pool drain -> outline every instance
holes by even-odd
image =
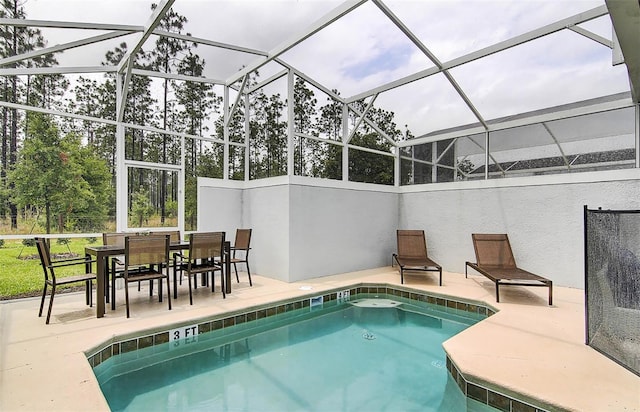
[[[370,332],[365,330],[362,336],[364,339],[368,340],[372,340],[376,339],[376,338],[374,334]]]

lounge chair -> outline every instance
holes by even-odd
[[[397,230],[397,243],[398,253],[392,255],[399,266],[401,275],[401,283],[404,284],[404,270],[419,271],[424,271],[439,272],[439,285],[442,286],[442,267],[431,259],[428,256],[424,231],[422,230]]]
[[[549,291],[548,300],[550,305],[552,305],[552,281],[548,279],[517,267],[507,234],[472,234],[472,237],[477,263],[466,262],[465,269],[465,277],[467,277],[467,268],[470,267],[488,278],[495,283],[496,295],[496,301],[499,302],[499,286],[504,285],[531,286],[548,287]]]

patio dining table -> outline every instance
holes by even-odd
[[[125,251],[124,247],[112,245],[91,245],[85,247],[85,255],[96,257],[97,271],[96,306],[96,315],[98,319],[105,316],[105,285],[108,280],[108,258],[112,256],[124,255]],[[224,258],[223,256],[225,283],[225,293],[231,293],[230,259],[226,258],[230,255],[230,242],[226,241],[224,245]],[[174,251],[181,250],[189,250],[189,242],[170,243],[170,250]],[[177,296],[177,286],[174,280],[174,296]]]

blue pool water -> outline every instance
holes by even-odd
[[[371,307],[369,300],[358,300],[319,311],[303,310],[296,319],[250,322],[235,329],[231,328],[199,335],[196,341],[164,344],[112,357],[95,368],[98,380],[111,409],[115,411],[174,411],[178,410],[207,411],[467,411],[467,400],[447,373],[442,342],[479,320],[443,312],[437,317],[433,312],[404,303]]]

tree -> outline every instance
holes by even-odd
[[[137,227],[142,227],[144,222],[153,214],[153,207],[149,199],[149,194],[144,191],[138,191],[132,194],[131,211],[131,215],[136,219]]]
[[[1,112],[1,127],[2,141],[0,175],[2,182],[2,191],[10,192],[15,189],[7,177],[16,164],[21,132],[18,127],[23,117],[17,109],[2,107]],[[47,45],[39,30],[27,27],[21,27],[17,25],[1,25],[0,30],[0,37],[2,41],[0,45],[0,57],[9,57],[19,55]],[[25,102],[32,105],[34,99],[29,96],[30,87],[29,82],[32,77],[28,76],[26,87],[22,78],[15,76],[4,76],[4,81],[0,87],[3,101],[14,103]],[[4,0],[0,5],[0,18],[25,19],[25,12],[18,0]],[[53,65],[55,61],[52,55],[46,55],[24,61],[9,64],[8,67],[25,67]],[[50,93],[52,83],[47,81],[46,76],[39,76],[40,103],[35,105],[44,107],[46,101],[51,104]],[[17,229],[17,206],[11,202],[10,197],[6,197],[8,204],[0,205],[0,211],[4,216],[9,211],[12,229]],[[61,85],[62,76],[52,76]]]
[[[156,42],[155,47],[151,53],[152,67],[160,72],[171,73],[180,62],[178,55],[182,52],[189,48],[188,43],[184,40],[171,37],[159,36]],[[164,14],[157,28],[167,31],[180,34],[188,19],[171,9]],[[169,112],[170,108],[169,99],[169,79],[165,78],[163,82],[162,111],[162,127],[165,131],[169,128]],[[167,176],[166,171],[162,171],[162,182],[160,186],[160,210],[161,224],[165,222],[167,193],[165,192],[167,185]],[[167,135],[162,135],[162,142],[161,163],[167,163]],[[158,7],[155,3],[151,7],[153,11]],[[197,44],[193,43],[194,48]]]
[[[12,200],[21,207],[33,207],[45,210],[46,233],[51,233],[53,215],[57,217],[58,230],[63,233],[69,218],[81,211],[93,213],[92,207],[101,202],[101,195],[93,192],[103,188],[98,181],[104,177],[100,172],[104,173],[106,166],[91,158],[85,159],[87,153],[80,150],[80,138],[72,134],[61,137],[58,128],[50,116],[38,113],[28,113],[29,125],[19,161],[9,177],[16,189]],[[94,168],[86,171],[84,167]],[[99,187],[92,187],[97,182]]]
[[[318,137],[315,121],[317,99],[315,99],[313,91],[307,87],[305,81],[301,78],[297,78],[294,84],[294,130],[295,132]],[[294,156],[295,174],[300,175],[305,175],[318,176],[319,166],[323,159],[322,147],[320,142],[310,139],[306,139],[300,136],[296,141]]]

